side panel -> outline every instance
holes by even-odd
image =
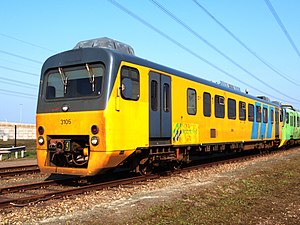
[[[149,128],[147,122],[149,117],[148,110],[148,68],[142,67],[138,65],[125,62],[122,62],[109,100],[107,108],[104,112],[104,116],[106,123],[106,152],[118,152],[122,151],[131,153],[138,147],[148,147]],[[125,66],[135,68],[139,71],[140,77],[140,95],[138,101],[124,99],[121,95],[120,91],[121,83],[121,78],[120,73],[122,66]]]

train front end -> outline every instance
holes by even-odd
[[[111,154],[107,154],[106,149],[106,136],[105,109],[112,89],[118,66],[111,66],[116,63],[112,52],[106,49],[91,47],[80,47],[72,50],[57,54],[47,59],[43,66],[41,76],[36,118],[37,136],[37,155],[38,165],[42,173],[68,174],[89,176],[97,174],[117,165],[118,161],[114,163],[110,162]]]

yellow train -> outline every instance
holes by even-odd
[[[172,165],[189,161],[192,154],[199,154],[215,151],[239,151],[253,149],[263,149],[278,146],[281,140],[282,120],[282,113],[280,105],[263,98],[254,97],[229,87],[224,86],[136,57],[131,47],[122,43],[106,38],[79,42],[74,49],[53,56],[46,60],[42,68],[36,118],[37,130],[37,154],[38,164],[42,172],[91,176],[121,166],[127,166],[131,169],[143,173],[149,173],[155,165],[162,163],[168,163]]]

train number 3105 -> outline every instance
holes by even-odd
[[[61,125],[70,125],[72,123],[71,119],[61,119],[60,122]]]

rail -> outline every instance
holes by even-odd
[[[7,157],[10,158],[12,153],[15,153],[15,158],[18,158],[19,151],[21,154],[21,158],[24,158],[25,156],[25,154],[24,154],[26,151],[26,146],[24,146],[14,147],[14,146],[10,148],[0,148],[0,161],[2,161],[3,154],[7,154]]]

